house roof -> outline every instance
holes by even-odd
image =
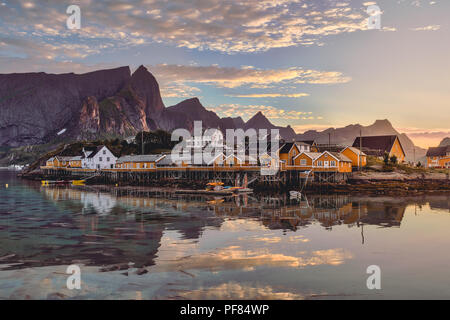
[[[103,145],[99,145],[101,146],[97,146],[95,150],[88,155],[88,158],[92,158],[97,154],[98,154],[103,147],[106,147]]]
[[[349,158],[342,154],[338,152],[330,152],[330,153],[341,161],[348,162],[352,162]]]
[[[313,160],[320,156],[323,153],[313,152],[303,152],[294,157],[294,159],[295,159],[301,155],[304,154]]]
[[[325,151],[319,155],[321,156],[326,153],[330,155],[336,159],[336,160],[346,162],[353,162],[350,159],[338,152],[334,152]],[[318,158],[317,156],[316,160]]]
[[[82,159],[82,156],[73,156],[75,157],[72,157],[71,156],[70,161],[78,161]]]
[[[357,155],[364,155],[362,156],[366,155],[366,154],[358,149],[359,148],[347,146],[348,147],[344,148],[341,152],[345,151],[347,149],[351,150],[353,152]]]
[[[60,161],[70,161],[72,157],[70,156],[58,156],[54,157],[56,158]]]
[[[297,141],[297,143],[304,143],[311,146],[316,142],[313,140],[304,140],[302,141]]]
[[[279,153],[288,153],[292,148],[295,144],[295,142],[287,142],[289,143],[284,143],[280,149]]]
[[[370,136],[356,137],[354,142],[352,146],[358,149],[362,144],[362,149],[368,152],[365,153],[371,154],[370,150],[371,151],[377,151],[377,154],[381,153],[382,154],[385,152],[389,153],[394,145],[395,141],[398,137],[397,135],[387,135],[383,136]],[[399,140],[399,143],[402,149],[403,153],[405,153],[404,149]],[[360,139],[362,143],[360,145]]]
[[[450,146],[445,146],[441,147],[430,147],[427,152],[426,156],[428,157],[432,157],[445,156],[446,154],[450,152]]]
[[[166,155],[158,154],[151,154],[149,155],[128,155],[120,157],[117,161],[117,163],[132,162],[157,162],[165,157],[166,157]]]

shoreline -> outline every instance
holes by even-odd
[[[282,192],[287,192],[291,190],[302,191],[306,194],[311,193],[346,194],[393,195],[412,195],[431,194],[445,192],[450,192],[450,181],[447,174],[410,174],[410,175],[395,173],[365,173],[354,173],[351,178],[344,182],[329,183],[323,182],[308,182],[305,187],[289,184],[280,184],[269,186],[259,183],[255,183],[249,186],[256,192],[269,192],[273,191]],[[176,181],[169,179],[162,179],[153,182],[142,184],[127,182],[111,183],[109,184],[99,180],[94,179],[85,185],[89,186],[100,185],[118,187],[143,187],[175,190],[180,189],[204,189],[206,182],[202,180]],[[48,176],[41,174],[18,174],[19,178],[36,181],[57,179],[57,177]]]

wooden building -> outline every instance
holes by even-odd
[[[366,154],[355,147],[346,147],[345,149],[341,151],[341,153],[352,161],[352,166],[355,167],[365,167],[367,164],[367,156]]]
[[[386,152],[390,157],[395,155],[399,163],[404,162],[406,155],[405,151],[397,135],[387,135],[385,136],[369,136],[357,137],[354,142],[352,146],[357,149],[361,148],[361,149],[366,155],[370,155],[382,158]]]
[[[426,155],[427,159],[427,164],[426,164],[428,168],[450,168],[450,146],[445,146],[441,147],[433,147],[429,148]]]

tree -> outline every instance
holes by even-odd
[[[383,160],[384,164],[387,165],[389,164],[389,155],[388,153],[384,153]]]
[[[395,165],[396,163],[397,165],[397,157],[394,155],[390,157],[390,162]]]
[[[423,166],[422,165],[420,161],[417,163],[417,167],[419,168]]]

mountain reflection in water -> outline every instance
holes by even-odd
[[[444,232],[450,210],[450,195],[442,195],[407,197],[382,197],[335,195],[309,195],[300,199],[291,199],[285,194],[255,194],[218,198],[200,196],[176,195],[169,191],[148,188],[71,187],[46,187],[9,178],[10,187],[0,189],[0,296],[23,298],[24,293],[10,283],[20,269],[20,278],[33,270],[64,273],[63,265],[80,264],[92,274],[108,274],[112,277],[127,275],[130,268],[147,268],[149,276],[138,276],[143,287],[150,288],[156,283],[159,291],[141,288],[139,297],[148,298],[249,298],[298,299],[332,294],[345,295],[354,291],[353,286],[337,288],[312,274],[312,269],[345,266],[339,275],[331,276],[336,281],[356,274],[364,286],[366,266],[374,263],[373,257],[396,268],[404,263],[395,260],[404,254],[412,261],[422,261],[413,254],[413,247],[437,258],[450,260],[435,250],[431,250],[414,238],[413,231],[434,239],[434,233]],[[96,293],[85,291],[85,297],[103,297],[136,298],[127,295],[134,290],[97,288]],[[434,231],[421,220],[422,230],[417,222],[403,226],[406,215],[422,220],[421,213],[425,210],[438,215],[439,222],[429,215],[426,220],[435,223]],[[26,293],[33,297],[41,298],[41,293]],[[309,283],[314,279],[321,284],[314,287]],[[337,272],[324,269],[329,276]],[[449,271],[436,268],[437,274]],[[113,278],[122,285],[122,278]],[[450,239],[439,238],[446,244]],[[393,230],[387,233],[380,230]]]

